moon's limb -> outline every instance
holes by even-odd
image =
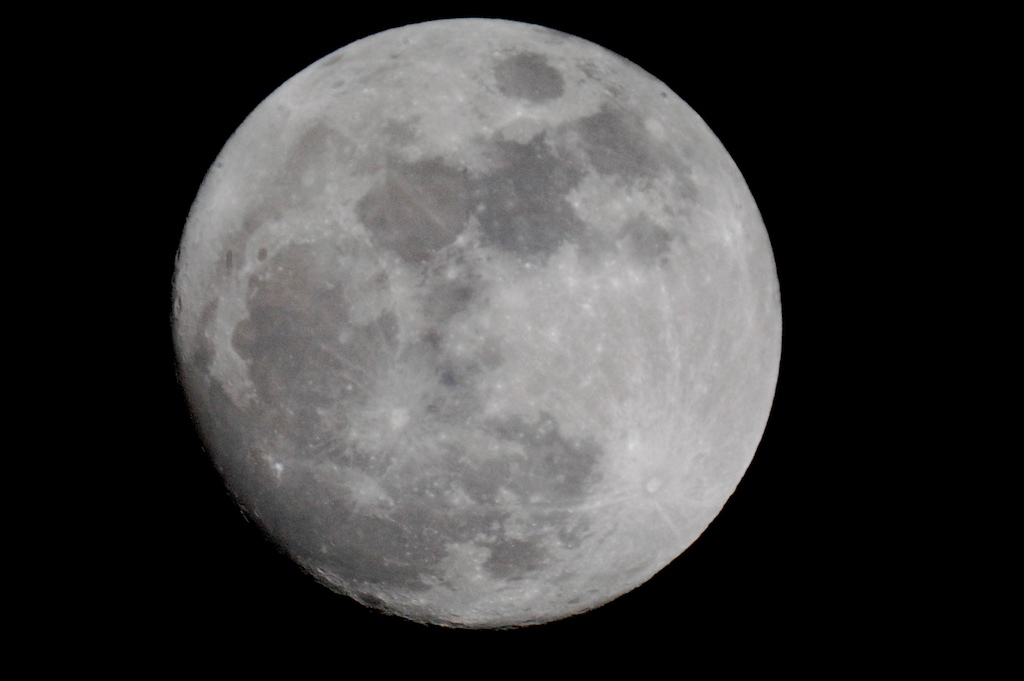
[[[183,382],[218,467],[241,504],[312,575],[365,603],[419,620],[462,626],[503,626],[551,620],[600,605],[647,580],[694,541],[725,503],[753,456],[771,405],[779,363],[781,319],[777,277],[765,227],[735,164],[702,120],[664,85],[629,62],[585,41],[540,27],[493,20],[456,20],[405,27],[360,40],[313,64],[265,100],[233,135],[205,180],[187,223],[177,269],[175,332]]]

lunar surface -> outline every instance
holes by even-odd
[[[504,20],[435,21],[391,30],[350,44],[306,68],[263,101],[230,138],[203,182],[185,227],[175,276],[173,323],[181,381],[207,448],[237,502],[277,545],[320,582],[369,606],[423,622],[462,627],[505,627],[550,621],[600,606],[646,581],[688,547],[718,514],[754,456],[771,408],[780,359],[781,307],[773,253],[756,205],[734,161],[701,118],[665,85],[632,63],[590,42],[542,27]]]

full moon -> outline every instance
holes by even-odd
[[[771,409],[780,361],[781,305],[773,252],[759,211],[735,163],[704,121],[665,85],[633,63],[588,41],[539,26],[502,20],[458,19],[405,26],[367,37],[324,57],[287,81],[260,104],[229,139],[204,180],[184,228],[174,280],[173,329],[181,384],[206,447],[235,500],[277,546],[320,583],[377,610],[444,626],[491,628],[543,623],[596,608],[644,583],[692,544],[724,506],[755,454]]]

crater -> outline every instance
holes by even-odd
[[[462,488],[475,502],[485,504],[493,504],[509,474],[509,466],[507,461],[495,458],[487,459],[477,462],[473,465],[466,465],[468,460],[465,453],[455,448],[452,455],[452,469],[459,471],[459,482]]]
[[[428,319],[434,324],[440,326],[448,322],[452,317],[468,308],[477,295],[477,288],[467,277],[434,281],[424,301],[424,311]]]
[[[498,63],[494,71],[499,90],[506,96],[539,103],[559,98],[564,94],[564,81],[559,71],[550,65],[542,55],[534,53],[519,53],[505,59]]]
[[[379,597],[369,593],[358,593],[353,594],[353,598],[359,602],[369,607],[382,611],[387,609],[387,603]]]
[[[244,238],[250,236],[266,222],[282,219],[282,206],[278,199],[274,196],[273,191],[264,192],[263,199],[244,214],[241,225]]]
[[[583,541],[589,532],[590,528],[590,521],[585,518],[579,518],[571,523],[564,523],[559,527],[558,534],[559,541],[564,548],[569,549],[577,548]]]
[[[645,265],[652,265],[660,262],[662,258],[670,252],[673,238],[669,231],[646,216],[639,215],[622,226],[622,239],[630,255],[636,260]]]
[[[343,59],[344,55],[340,53],[336,52],[328,56],[321,60],[320,67],[324,69],[330,68],[338,63]]]

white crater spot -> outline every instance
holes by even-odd
[[[410,419],[409,410],[405,408],[397,408],[391,411],[390,423],[391,427],[394,431],[399,431],[405,428],[408,424]]]

